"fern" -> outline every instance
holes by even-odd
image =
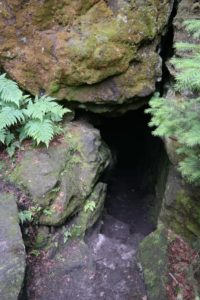
[[[200,49],[200,46],[198,45],[186,42],[177,42],[179,43],[175,43],[175,46],[176,50],[184,52],[198,51],[199,53]]]
[[[0,130],[4,128],[9,127],[13,125],[16,125],[17,123],[21,123],[25,121],[25,117],[23,113],[20,109],[16,109],[11,107],[3,107],[0,112]]]
[[[22,92],[14,81],[7,79],[5,74],[4,74],[0,76],[0,98],[1,102],[7,103],[8,102],[12,103],[19,107],[20,106],[20,102],[22,99]]]
[[[187,99],[167,99],[156,94],[155,94],[150,101],[150,108],[145,111],[148,113],[152,113],[152,118],[148,126],[155,127],[152,134],[163,137],[174,137],[178,142],[178,146],[177,153],[180,154],[180,162],[178,168],[186,180],[197,185],[200,185],[200,110],[200,99],[199,97]],[[177,73],[175,76],[176,81],[175,86],[175,90],[184,94],[186,90],[190,95],[194,95],[193,92],[200,92],[200,45],[191,43],[177,43],[175,46],[178,51],[182,51],[185,57],[176,57],[171,60],[171,62],[174,66]],[[195,38],[200,37],[200,20],[191,20],[184,22],[185,27]]]
[[[23,210],[25,211],[21,211],[18,213],[19,219],[22,225],[26,222],[31,222],[32,220],[32,212],[28,210]]]
[[[19,144],[15,141],[15,137],[18,131],[18,137],[20,142],[29,137],[38,144],[43,143],[48,147],[50,142],[56,134],[61,133],[61,128],[58,123],[62,120],[64,114],[71,111],[55,102],[55,98],[48,96],[37,97],[37,95],[33,101],[29,96],[23,94],[16,83],[14,81],[7,79],[5,74],[0,76],[0,143],[7,145],[7,152],[11,155]],[[19,130],[15,131],[16,126]],[[14,129],[15,134],[12,133]]]
[[[30,101],[27,107],[26,113],[28,117],[29,117],[33,119],[38,119],[42,121],[46,116],[53,121],[61,121],[64,114],[70,111],[69,109],[65,108],[64,108],[55,102],[55,98],[54,98],[47,96],[43,96],[40,98],[36,97],[34,101]]]
[[[54,135],[54,129],[53,122],[50,120],[47,119],[43,120],[31,120],[25,125],[24,130],[25,133],[28,138],[28,136],[35,140],[38,146],[41,142],[46,144],[47,148],[49,145],[49,143],[52,139]]]
[[[194,37],[192,38],[199,38],[200,36],[200,20],[194,19],[190,19],[192,20],[187,20],[183,22],[183,24],[186,28],[189,33]]]

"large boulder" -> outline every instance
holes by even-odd
[[[98,182],[101,174],[109,164],[110,152],[106,145],[102,142],[99,131],[86,123],[77,121],[65,124],[64,135],[50,145],[49,149],[43,148],[29,149],[23,153],[20,161],[10,175],[10,179],[21,188],[25,190],[30,197],[32,202],[32,206],[35,206],[40,213],[39,220],[40,225],[58,226],[64,223],[68,217],[74,216],[81,212],[83,215],[86,211],[85,205],[89,206],[89,210],[101,212],[106,193],[106,184]],[[93,216],[88,216],[84,228],[85,229],[98,218],[98,214]],[[80,216],[80,219],[84,218]]]
[[[62,99],[89,104],[100,104],[106,106],[134,102],[138,105],[138,100],[151,94],[155,89],[155,82],[161,78],[161,59],[156,51],[160,38],[167,23],[174,0],[157,1],[153,0],[143,1],[133,1],[118,0],[114,1],[92,0],[59,1],[59,5],[56,0],[38,1],[7,0],[2,2],[0,13],[0,64],[8,74],[24,88],[33,94],[37,94],[45,92],[55,95],[58,99]]]
[[[23,283],[24,278],[25,266],[25,259],[26,257],[24,244],[23,243],[21,231],[19,225],[18,211],[14,194],[5,193],[1,193],[0,196],[0,300],[17,300]]]

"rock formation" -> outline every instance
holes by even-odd
[[[0,267],[0,300],[14,300],[18,299],[19,294],[21,290],[24,278],[25,268],[25,262],[26,256],[25,249],[19,224],[18,211],[16,202],[16,198],[13,194],[5,193],[1,193],[0,196]]]
[[[87,107],[96,111],[109,111],[124,103],[128,108],[142,106],[145,98],[155,91],[155,83],[161,79],[162,73],[161,59],[157,51],[162,33],[166,27],[173,3],[169,0],[159,1],[150,0],[146,1],[132,1],[118,0],[114,1],[92,0],[59,1],[59,5],[56,1],[17,1],[7,0],[2,2],[0,13],[0,35],[1,39],[0,52],[0,64],[8,74],[26,90],[33,94],[47,93],[54,95],[57,99],[78,102],[80,107]]]
[[[109,115],[139,108],[148,102],[162,76],[161,39],[167,28],[174,1],[166,0],[130,0],[81,0],[67,1],[43,0],[39,1],[5,0],[0,2],[0,67],[25,90],[33,95],[49,94],[73,108],[79,108]],[[42,147],[34,148],[27,144],[19,153],[15,162],[2,161],[3,170],[7,170],[3,179],[10,182],[19,192],[25,194],[25,204],[15,197],[12,190],[6,191],[2,189],[0,196],[0,300],[17,300],[23,284],[25,265],[25,252],[20,230],[16,201],[23,214],[27,209],[31,215],[31,225],[25,224],[23,228],[24,240],[28,253],[37,256],[29,261],[23,297],[31,299],[92,299],[96,297],[96,283],[102,275],[98,268],[104,265],[104,260],[98,265],[97,261],[102,259],[101,245],[109,246],[110,238],[105,239],[100,233],[95,239],[92,251],[83,239],[86,233],[99,219],[103,210],[107,185],[103,181],[101,176],[107,169],[111,160],[111,152],[100,136],[100,132],[87,121],[77,120],[64,122],[62,135],[55,139],[48,149]],[[139,255],[150,300],[165,300],[167,296],[165,288],[168,283],[169,249],[177,233],[193,245],[200,237],[200,219],[199,190],[186,183],[177,170],[177,166],[179,158],[176,153],[176,143],[169,139],[164,141],[170,163],[165,158],[160,164],[160,172],[156,187],[157,201],[158,229],[141,242]],[[199,1],[184,0],[176,2],[178,9],[174,22],[174,42],[187,40],[188,36],[182,25],[183,19],[195,17],[200,11]],[[118,251],[117,255],[123,260],[123,273],[131,262],[130,256],[132,244],[125,245],[117,239],[115,248],[108,248],[107,256],[113,256],[109,251]],[[168,62],[168,67],[172,77],[176,71]],[[111,263],[107,269],[116,272]],[[194,273],[192,269],[192,279],[195,287]],[[95,273],[99,277],[92,282]],[[127,252],[124,259],[123,247]],[[97,256],[92,260],[91,253]]]

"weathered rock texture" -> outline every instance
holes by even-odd
[[[166,139],[165,142],[167,152],[170,160],[174,167],[171,167],[168,177],[165,194],[164,193],[163,206],[161,212],[161,219],[175,231],[191,241],[194,241],[200,237],[200,224],[199,220],[200,212],[199,200],[200,190],[191,185],[187,184],[176,169],[181,158],[176,151],[178,146],[177,142],[171,139]],[[193,19],[198,17],[200,12],[200,6],[199,1],[187,0],[183,0],[179,2],[177,14],[174,20],[174,43],[179,42],[186,42],[190,41],[195,43],[196,41],[192,39],[191,35],[185,29],[183,22],[188,19]],[[185,92],[173,94],[173,98],[177,99],[178,102],[180,98],[186,98],[192,96],[186,90]],[[176,70],[169,65],[169,70],[173,76]],[[176,51],[175,55],[180,56],[186,55],[185,53]],[[171,96],[171,91],[169,88],[168,95]]]
[[[87,124],[82,122],[73,122],[65,124],[65,135],[50,145],[49,149],[39,148],[33,150],[25,151],[24,155],[10,176],[11,180],[16,183],[28,193],[32,200],[32,206],[39,207],[45,212],[40,217],[38,222],[42,225],[55,226],[62,225],[68,217],[81,213],[76,216],[76,226],[82,225],[81,229],[84,231],[94,223],[99,216],[102,209],[106,193],[106,184],[98,182],[100,176],[109,163],[110,153],[107,147],[103,143],[100,137],[99,131]],[[85,203],[95,203],[95,209],[89,209],[90,213],[84,208]]]
[[[25,249],[22,238],[21,231],[19,225],[18,212],[17,207],[16,200],[14,195],[5,193],[1,193],[0,198],[0,300],[17,300],[19,295],[24,278],[25,266]]]
[[[161,210],[160,219],[164,224],[172,229],[177,233],[184,237],[190,241],[196,241],[200,236],[200,207],[199,198],[200,192],[199,188],[192,187],[188,184],[186,184],[174,167],[171,167],[169,173],[167,180],[166,188],[163,200],[163,205]]]
[[[53,300],[56,298],[60,300],[71,299],[77,300],[80,299],[95,299],[89,297],[92,293],[91,282],[95,268],[87,245],[81,240],[72,240],[67,242],[67,244],[62,245],[63,239],[59,243],[59,247],[57,250],[54,246],[54,251],[49,251],[44,255],[46,256],[35,260],[33,265],[29,267],[27,282],[27,290],[26,299],[33,300],[37,299],[40,300],[44,300],[48,299]]]
[[[140,250],[140,257],[144,271],[144,276],[147,286],[149,299],[167,299],[166,291],[166,286],[171,280],[169,277],[170,272],[167,268],[167,264],[169,260],[169,242],[167,238],[166,230],[170,229],[170,233],[177,234],[181,236],[186,242],[199,250],[200,230],[200,202],[199,204],[200,189],[189,184],[183,179],[178,171],[178,164],[181,158],[176,151],[179,144],[174,139],[166,138],[165,143],[168,156],[171,162],[168,173],[163,171],[164,176],[159,179],[157,187],[157,196],[162,199],[162,206],[159,218],[160,228],[164,228],[165,232],[163,236],[163,230],[157,229],[157,231],[148,237],[142,242]],[[179,1],[177,14],[174,20],[174,42],[186,42],[190,41],[194,42],[191,37],[186,31],[183,25],[183,21],[190,19],[199,17],[200,7],[199,1],[185,0]],[[186,98],[191,96],[186,90],[185,93],[176,93],[168,87],[167,97],[175,99]],[[169,64],[167,65],[172,76],[176,73],[176,69]],[[196,287],[195,279],[190,285],[193,290],[199,293],[199,288]],[[193,266],[191,261],[187,268],[186,277],[188,276],[189,270]],[[181,56],[186,54],[177,51],[174,55]],[[182,267],[186,260],[179,257]],[[184,288],[180,288],[180,294],[183,292]],[[164,236],[164,245],[161,241]],[[195,299],[195,296],[190,296],[191,299]],[[162,265],[164,260],[166,264]],[[157,250],[159,244],[159,251]]]
[[[125,103],[136,102],[136,108],[140,99],[149,95],[155,90],[155,82],[161,78],[161,60],[156,50],[162,33],[167,23],[170,14],[173,1],[167,0],[130,1],[120,0],[113,1],[93,0],[58,1],[53,0],[39,1],[6,0],[2,2],[0,13],[0,63],[6,72],[24,88],[34,94],[42,92],[50,93],[61,99],[89,104],[113,105]]]
[[[156,299],[163,300],[167,299],[166,290],[167,279],[168,265],[168,257],[167,252],[169,243],[167,239],[166,229],[161,226],[161,227],[144,239],[140,245],[139,253],[139,259],[142,263],[144,278],[146,284],[148,295],[148,299],[152,300]]]

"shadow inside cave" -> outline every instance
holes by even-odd
[[[94,126],[100,130],[103,139],[111,150],[112,154],[112,160],[111,164],[100,179],[108,184],[107,196],[103,216],[100,222],[87,233],[86,242],[91,250],[91,254],[95,267],[95,274],[93,279],[95,298],[100,299],[108,299],[112,300],[121,299],[125,300],[136,299],[142,299],[146,297],[146,289],[141,271],[138,267],[137,254],[140,242],[150,233],[156,228],[157,214],[159,210],[156,206],[161,205],[154,200],[156,200],[155,193],[156,183],[165,164],[166,156],[162,141],[151,134],[151,130],[148,126],[150,117],[144,113],[144,108],[127,113],[122,116],[114,118],[106,118],[105,116],[89,115],[90,121]]]
[[[129,225],[130,233],[139,233],[146,235],[153,231],[155,227],[156,220],[153,220],[153,213],[155,202],[155,188],[156,184],[162,164],[162,159],[165,159],[165,152],[163,144],[161,140],[151,134],[151,130],[148,125],[150,120],[149,115],[145,114],[143,108],[136,111],[129,112],[118,118],[108,119],[104,118],[99,127],[103,139],[107,144],[111,150],[113,159],[110,169],[104,179],[108,184],[108,191],[105,206],[107,216],[111,216],[116,219]],[[107,232],[106,221],[102,228],[102,232]]]

